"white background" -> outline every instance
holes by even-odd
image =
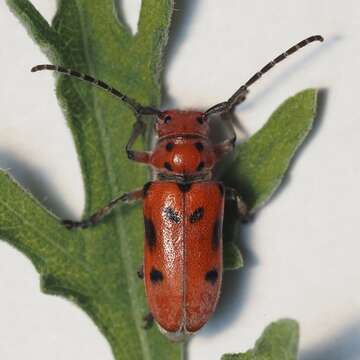
[[[227,275],[221,301],[215,316],[189,346],[189,359],[218,360],[223,353],[244,351],[252,346],[267,323],[282,317],[296,318],[301,324],[300,360],[360,360],[360,239],[359,235],[360,153],[359,67],[360,59],[360,5],[358,1],[286,1],[189,0],[177,2],[165,77],[168,106],[205,108],[226,99],[261,66],[296,42],[312,34],[321,33],[327,41],[311,45],[274,69],[252,88],[248,101],[236,112],[250,134],[259,129],[275,108],[289,96],[305,88],[312,87],[327,89],[320,99],[321,110],[314,131],[294,163],[285,184],[272,201],[243,232],[241,242],[245,252],[246,268]],[[61,217],[80,217],[83,205],[82,182],[72,140],[55,98],[53,77],[45,74],[34,75],[29,72],[30,66],[47,61],[2,1],[0,5],[0,61],[1,75],[0,166],[9,169],[11,174]],[[26,359],[63,360],[67,359],[112,360],[111,352],[105,340],[85,314],[72,304],[58,297],[40,294],[38,276],[30,262],[4,242],[0,242],[0,360]],[[139,0],[129,0],[123,3],[129,23],[136,23]],[[55,0],[33,0],[35,4],[48,19],[55,9]]]

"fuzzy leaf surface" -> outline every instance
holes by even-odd
[[[267,326],[261,336],[257,341],[254,348],[245,353],[233,354],[222,355],[221,360],[296,360],[297,358],[299,335],[299,327],[296,321],[287,319],[282,319]]]

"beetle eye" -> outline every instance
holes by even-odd
[[[164,123],[166,124],[170,122],[171,120],[171,116],[170,115],[166,115],[164,118]]]
[[[204,118],[206,117],[200,116],[196,118],[196,119],[199,124],[203,124],[206,119]]]

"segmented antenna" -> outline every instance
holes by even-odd
[[[81,73],[75,70],[65,68],[61,66],[46,64],[34,66],[31,70],[31,72],[35,72],[45,70],[49,70],[58,72],[90,83],[108,92],[114,96],[120,98],[124,102],[138,115],[158,115],[162,113],[160,111],[151,107],[144,107],[126,95],[102,81],[98,80],[91,76],[86,74]]]
[[[315,41],[324,41],[323,37],[319,35],[313,35],[301,41],[287,50],[267,64],[259,71],[256,73],[243,85],[228,99],[228,101],[217,104],[208,109],[204,114],[209,115],[220,112],[226,112],[231,111],[233,107],[241,101],[245,100],[246,95],[248,92],[248,88],[252,85],[259,79],[267,72],[277,64],[286,58],[300,49],[311,43]]]

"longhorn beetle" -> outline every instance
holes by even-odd
[[[159,110],[152,107],[144,106],[104,82],[77,71],[54,65],[37,65],[31,71],[51,70],[83,80],[104,89],[127,104],[134,113],[136,121],[125,149],[130,160],[152,166],[156,172],[155,180],[145,184],[143,188],[122,195],[116,198],[89,218],[81,221],[63,220],[62,224],[68,229],[87,228],[96,224],[116,207],[119,203],[143,200],[145,236],[143,269],[140,273],[144,279],[147,298],[151,313],[162,332],[175,341],[182,340],[185,336],[196,332],[206,323],[214,311],[219,297],[222,279],[222,233],[224,197],[237,201],[239,213],[243,218],[247,218],[247,207],[236,190],[224,187],[223,183],[212,180],[211,170],[221,157],[234,149],[236,137],[233,127],[231,137],[217,144],[213,144],[209,139],[209,116],[231,112],[234,107],[245,100],[249,87],[274,66],[296,51],[314,41],[324,41],[321,35],[315,35],[307,38],[293,46],[270,62],[257,72],[226,101],[216,104],[205,111]],[[132,149],[133,144],[144,128],[143,116],[156,116],[155,131],[158,137],[156,144],[152,152],[136,151]]]

